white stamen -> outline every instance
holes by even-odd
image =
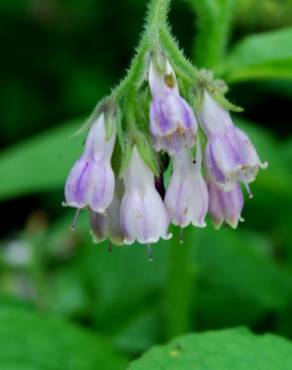
[[[244,184],[246,188],[249,198],[252,199],[253,197],[253,193],[252,193],[249,185],[246,180],[245,182],[244,180]]]
[[[75,215],[73,219],[72,225],[71,226],[71,230],[74,231],[75,231],[78,219],[80,212],[81,209],[79,207],[76,211]]]
[[[113,247],[112,243],[110,242],[112,241],[108,241],[108,253],[112,253]]]
[[[153,261],[153,254],[151,244],[148,244],[147,247],[147,253],[148,259],[149,261]]]
[[[180,228],[179,242],[181,245],[184,244],[184,232],[183,228]]]

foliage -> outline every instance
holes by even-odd
[[[236,45],[234,47],[227,59],[224,66],[224,73],[228,81],[233,82],[239,82],[247,80],[260,79],[274,79],[279,78],[288,79],[292,79],[292,71],[291,67],[292,63],[292,28],[289,28],[262,34],[250,36],[242,40]]]
[[[289,342],[273,335],[266,335],[262,337],[258,337],[253,335],[245,329],[234,329],[222,331],[214,332],[209,332],[202,334],[193,334],[178,338],[165,346],[154,348],[130,366],[129,370],[136,370],[166,368],[170,370],[183,369],[187,370],[196,368],[200,368],[201,370],[226,369],[242,370],[247,368],[254,370],[261,368],[269,370],[278,369],[286,370],[290,369],[292,358],[292,347]]]
[[[2,307],[0,310],[0,317],[1,327],[0,331],[1,349],[0,360],[2,370],[19,369],[31,370],[38,369],[73,369],[82,369],[87,370],[96,368],[101,366],[105,370],[122,370],[125,365],[125,361],[112,351],[102,338],[95,336],[84,330],[76,328],[72,325],[60,320],[54,318],[20,309],[10,309]]]

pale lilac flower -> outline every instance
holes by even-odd
[[[235,126],[232,121],[229,112],[222,108],[205,90],[203,106],[200,115],[200,122],[204,131],[208,138],[206,150],[206,161],[209,173],[218,186],[225,190],[231,190],[237,181],[242,181],[247,187],[250,182],[254,181],[260,168],[265,169],[268,163],[262,163],[259,158],[255,148],[246,134]]]
[[[97,213],[93,211],[90,211],[91,234],[95,243],[98,243],[108,239],[114,244],[119,245],[123,244],[124,236],[121,229],[120,222],[120,214],[121,198],[123,190],[123,184],[119,181],[116,186],[115,193],[112,201],[105,213]]]
[[[65,187],[65,195],[66,205],[72,207],[79,209],[83,208],[87,206],[92,210],[99,213],[103,213],[109,206],[113,198],[115,182],[114,174],[111,165],[111,158],[115,141],[115,131],[109,140],[106,140],[106,132],[104,114],[101,114],[97,120],[93,123],[86,140],[84,151],[79,160],[75,163],[68,176]]]
[[[213,221],[215,228],[219,229],[224,222],[230,225],[233,229],[237,228],[239,221],[243,221],[241,214],[243,209],[244,201],[243,194],[239,182],[236,182],[235,185],[231,191],[225,191],[219,188],[214,181],[210,180],[208,183],[209,197],[209,213]]]
[[[150,130],[154,139],[155,149],[158,151],[163,150],[172,155],[179,152],[183,147],[190,147],[194,145],[197,131],[197,122],[194,113],[188,103],[180,96],[177,85],[175,74],[170,64],[166,60],[166,69],[164,73],[158,72],[152,62],[150,64],[148,79],[151,92],[153,98],[150,109]]]
[[[136,240],[140,243],[145,244],[156,243],[160,238],[169,239],[168,230],[169,221],[166,209],[162,200],[155,187],[154,176],[152,172],[142,159],[136,147],[134,147],[130,162],[124,176],[125,193],[122,200],[120,220],[122,231],[125,236],[124,243],[131,244]]]
[[[178,154],[173,156],[173,171],[165,198],[165,202],[171,222],[183,228],[187,226],[191,223],[195,226],[202,227],[206,227],[205,219],[208,209],[208,191],[207,186],[201,173],[201,149],[198,141],[196,164],[193,163],[191,155],[187,149],[181,150]]]

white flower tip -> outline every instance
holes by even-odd
[[[226,220],[226,221],[231,227],[231,228],[235,230],[236,229],[237,229],[239,222],[243,222],[244,220],[244,219],[240,217],[241,218],[237,218],[233,220]]]
[[[106,211],[108,210],[102,207],[99,208],[93,209],[92,207],[92,209],[94,212],[105,215],[106,217]]]
[[[123,240],[123,244],[126,245],[132,245],[133,244],[135,240],[134,239],[126,238]]]
[[[164,240],[168,240],[172,238],[173,236],[173,234],[169,233],[164,236],[151,237],[147,239],[143,239],[137,238],[138,239],[128,238],[124,238],[123,240],[123,244],[127,245],[131,245],[132,244],[136,241],[141,244],[146,244],[148,245],[157,243],[161,237]]]
[[[98,244],[103,241],[107,239],[106,238],[98,239],[96,237],[93,231],[94,230],[89,230],[89,234],[91,235],[92,241],[94,244]]]
[[[206,222],[200,222],[202,223],[198,222],[200,223],[196,222],[192,222],[193,226],[201,228],[205,228],[207,226]]]
[[[223,224],[223,220],[214,220],[213,218],[212,223],[213,225],[215,230],[219,230]]]
[[[172,239],[173,235],[172,233],[168,233],[168,234],[165,235],[167,236],[162,237],[162,239],[167,240],[168,240]]]
[[[266,161],[262,163],[261,162],[260,168],[263,169],[267,169],[269,165],[270,164]]]

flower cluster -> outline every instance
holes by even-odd
[[[202,93],[204,98],[196,113],[190,103],[181,95],[176,75],[170,62],[165,58],[162,69],[153,58],[149,61],[147,74],[149,107],[148,132],[151,139],[147,142],[151,150],[156,152],[157,163],[161,163],[158,158],[170,158],[168,168],[160,166],[160,174],[156,175],[145,159],[145,152],[137,140],[130,143],[130,153],[122,175],[114,174],[112,166],[112,157],[117,141],[117,125],[113,122],[108,136],[106,110],[100,112],[90,127],[83,153],[70,172],[65,187],[65,196],[66,204],[79,210],[85,208],[89,209],[92,234],[96,243],[108,239],[115,244],[131,244],[136,241],[149,245],[157,242],[160,238],[167,239],[171,236],[168,231],[170,223],[184,228],[190,224],[199,227],[206,226],[206,216],[208,212],[216,228],[225,223],[236,229],[241,217],[244,202],[241,183],[245,185],[250,195],[249,184],[254,181],[260,168],[265,168],[267,164],[261,162],[254,147],[247,135],[234,125],[229,112],[220,105],[205,88]],[[170,176],[165,176],[166,169],[170,169]]]

